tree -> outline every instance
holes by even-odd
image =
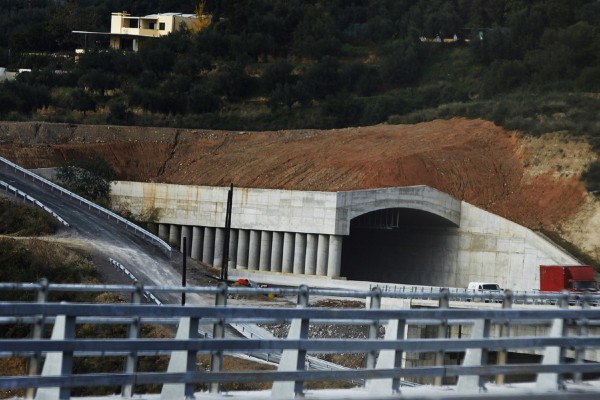
[[[118,124],[129,124],[133,118],[132,114],[127,107],[126,103],[120,97],[115,99],[111,99],[108,104],[109,108],[109,113],[107,117],[107,123]]]
[[[107,91],[107,90],[115,88],[117,85],[116,77],[112,73],[106,72],[96,69],[92,69],[82,75],[79,79],[78,84],[83,87],[87,88],[93,92],[97,93],[101,96],[105,96]]]
[[[208,86],[214,94],[225,96],[231,100],[244,98],[250,96],[254,91],[255,85],[255,81],[246,74],[245,70],[245,62],[240,60],[223,64],[222,64],[219,69],[209,76],[208,82]]]
[[[211,17],[206,14],[206,1],[202,0],[196,5],[195,9],[195,13],[196,19],[194,22],[194,31],[199,31],[207,28],[211,23]]]
[[[405,39],[393,42],[382,51],[382,65],[381,67],[383,80],[395,85],[402,84],[412,84],[416,82],[421,72],[422,67],[425,63],[425,53],[420,43],[410,39]]]
[[[492,63],[483,81],[483,94],[489,96],[508,91],[526,82],[529,75],[528,71],[524,63],[518,60],[497,60]]]
[[[109,201],[110,189],[110,181],[116,178],[116,173],[110,164],[102,157],[102,156],[98,155],[93,159],[84,159],[78,160],[69,165],[57,168],[57,179],[62,182],[69,188],[82,196],[94,201]]]
[[[271,93],[269,97],[268,103],[272,111],[279,109],[282,105],[286,107],[289,112],[292,107],[299,99],[298,91],[296,90],[297,86],[286,83],[283,84],[277,84],[273,91]]]
[[[600,92],[600,67],[587,67],[582,70],[580,75],[577,80],[577,85],[581,91],[589,91]]]
[[[293,48],[300,57],[307,57],[318,60],[326,56],[335,56],[339,54],[341,46],[341,42],[336,36],[336,29],[334,21],[330,13],[325,10],[322,4],[318,3],[314,6],[308,6],[303,19],[297,26],[293,36]]]
[[[17,79],[16,81],[10,81],[3,84],[5,91],[13,98],[12,105],[12,110],[27,114],[34,111],[39,108],[46,107],[50,104],[51,100],[49,91],[45,86],[39,85],[30,85]]]
[[[278,59],[266,66],[261,78],[261,87],[267,92],[274,90],[279,85],[290,84],[294,82],[295,78],[291,75],[293,67],[286,59]]]
[[[209,113],[214,112],[219,110],[221,104],[219,98],[207,90],[203,86],[199,85],[194,85],[190,91],[187,101],[187,108],[188,112],[197,113]]]
[[[72,92],[71,97],[71,107],[75,110],[81,111],[85,117],[87,111],[95,111],[96,107],[96,103],[92,96],[91,96],[82,89],[77,89]]]
[[[337,58],[327,56],[323,58],[321,61],[309,67],[302,77],[301,80],[305,86],[309,97],[315,99],[322,99],[328,96],[335,94],[338,89],[339,79],[339,62]]]
[[[382,83],[378,70],[372,67],[370,67],[360,61],[355,61],[343,65],[340,69],[340,81],[342,88],[348,91],[356,93],[362,96],[369,96],[379,91]]]

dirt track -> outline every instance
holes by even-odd
[[[590,227],[600,223],[600,214],[595,201],[589,198],[579,178],[581,172],[596,156],[585,142],[569,140],[562,134],[550,134],[540,138],[526,137],[516,132],[508,132],[490,122],[457,118],[413,125],[384,125],[323,131],[233,132],[131,127],[85,126],[27,123],[0,123],[0,154],[29,168],[56,166],[73,159],[100,153],[115,167],[120,179],[203,185],[275,188],[332,191],[424,184],[429,185],[475,205],[532,228],[558,231],[581,247],[600,255]]]

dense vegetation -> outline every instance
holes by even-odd
[[[70,33],[74,29],[107,31],[110,12],[126,9],[137,15],[164,10],[194,12],[192,1],[15,1],[2,2],[0,44],[5,50],[4,62],[12,68],[33,68],[32,72],[0,87],[0,112],[8,119],[41,118],[56,121],[225,128],[322,128],[372,124],[390,120],[411,121],[438,116],[460,115],[481,116],[536,132],[540,130],[536,122],[545,115],[568,114],[548,128],[572,128],[579,133],[598,133],[598,119],[588,111],[597,109],[597,97],[582,95],[567,97],[574,93],[600,90],[600,4],[596,1],[512,1],[486,0],[472,1],[448,0],[428,1],[374,0],[334,1],[233,0],[208,2],[204,8],[213,15],[213,25],[197,34],[182,30],[164,38],[145,42],[139,54],[91,49],[75,63],[72,57],[58,57],[60,51],[72,54],[83,38]],[[455,38],[460,41],[448,43],[423,41],[419,38]],[[421,111],[450,103],[452,106],[433,111]]]
[[[30,205],[10,201],[7,199],[0,197],[0,234],[4,235],[25,236],[34,236],[39,235],[52,234],[56,232],[58,228],[58,222],[51,216],[47,213]]]
[[[72,35],[71,30],[109,31],[110,12],[126,10],[137,16],[166,11],[193,13],[198,2],[187,0],[120,1],[76,0],[16,0],[0,2],[0,63],[13,68],[32,68],[32,72],[19,75],[17,80],[0,85],[0,117],[7,119],[34,119],[80,123],[102,123],[236,129],[328,128],[389,122],[401,123],[456,116],[483,117],[509,128],[520,129],[535,134],[559,129],[588,137],[596,148],[600,148],[599,96],[600,84],[600,2],[591,0],[284,0],[207,0],[203,9],[212,15],[212,25],[197,33],[181,30],[163,38],[145,41],[139,54],[108,50],[102,44],[88,39],[88,51],[75,62],[72,50],[82,46],[83,36]]]

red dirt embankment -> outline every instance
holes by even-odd
[[[269,132],[239,132],[184,130],[160,128],[122,127],[27,123],[0,123],[0,154],[29,168],[56,166],[77,158],[99,153],[115,167],[120,179],[202,185],[252,187],[331,191],[414,185],[428,185],[526,226],[552,230],[577,212],[588,198],[578,176],[582,169],[595,156],[583,142],[567,143],[560,135],[542,140],[524,137],[514,132],[508,132],[490,122],[457,118],[413,125],[384,125],[323,131],[307,130]],[[564,164],[557,164],[556,148],[561,150]],[[571,152],[576,152],[580,162],[573,165]]]

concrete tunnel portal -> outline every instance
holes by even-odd
[[[412,208],[396,208],[379,209],[357,216],[350,221],[350,234],[344,237],[342,249],[341,276],[349,280],[354,280],[426,285],[432,285],[431,274],[443,264],[448,266],[453,262],[447,258],[456,251],[448,251],[458,234],[458,226],[452,221],[430,212]]]
[[[504,287],[520,290],[538,286],[537,266],[542,265],[579,263],[576,259],[533,231],[427,186],[404,187],[328,192],[248,188],[233,190],[232,224],[227,260],[229,270],[240,276],[251,277],[258,272],[271,273],[278,277],[290,275],[444,287],[465,287],[470,280],[497,282]],[[162,210],[157,232],[159,237],[178,247],[188,238],[188,256],[219,268],[224,262],[223,246],[225,235],[224,223],[228,188],[133,182],[114,182],[111,190],[112,204],[122,204],[134,213],[142,213],[150,207]]]

